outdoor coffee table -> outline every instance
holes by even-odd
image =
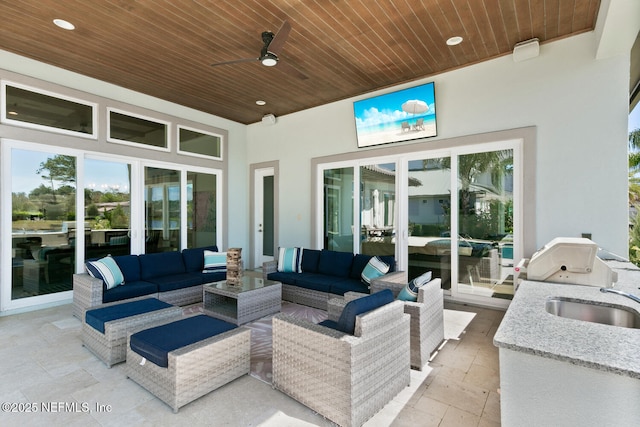
[[[214,282],[203,286],[203,310],[205,314],[234,324],[239,325],[279,312],[281,308],[282,286],[280,282],[263,279],[262,277],[253,277],[249,275],[243,275],[239,282],[223,281]]]

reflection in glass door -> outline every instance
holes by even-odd
[[[408,193],[408,278],[411,280],[431,270],[433,278],[441,278],[443,289],[451,289],[451,241],[450,237],[451,217],[450,206],[451,184],[451,172],[449,166],[449,158],[436,158],[432,159],[413,160],[408,162],[408,174],[409,178]]]
[[[76,157],[45,152],[11,149],[11,209],[12,231],[11,253],[12,259],[11,300],[72,290],[72,275],[74,271],[76,258],[75,236],[79,229],[82,233],[84,229],[82,224],[78,227],[75,220],[76,208]]]
[[[360,253],[371,255],[386,255],[395,256],[396,208],[395,202],[396,182],[396,163],[386,163],[360,166],[360,212],[361,244]]]
[[[324,249],[348,252],[352,252],[354,244],[354,202],[353,198],[354,180],[354,167],[348,167],[346,168],[328,169],[324,171]]]
[[[187,174],[187,247],[191,248],[215,245],[217,241],[216,231],[217,219],[217,175],[211,174],[188,171]]]
[[[513,150],[503,150],[468,154],[458,156],[458,273],[457,293],[486,297],[509,299],[513,298],[513,268],[514,184],[514,161]]]
[[[149,167],[145,167],[145,220],[146,226],[145,253],[150,253],[180,250],[181,211],[180,204],[180,171]]]
[[[84,171],[85,179],[84,201],[85,207],[85,223],[86,229],[84,242],[85,246],[85,259],[97,258],[108,255],[116,256],[130,254],[131,242],[130,224],[131,210],[131,167],[128,163],[91,159],[86,159]]]

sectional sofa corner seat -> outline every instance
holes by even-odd
[[[176,251],[136,255],[122,255],[112,257],[123,273],[125,283],[108,290],[102,280],[91,277],[88,273],[73,274],[73,315],[82,320],[85,311],[91,307],[107,303],[128,301],[148,297],[155,297],[170,304],[184,306],[202,301],[202,284],[226,279],[226,272],[203,273],[204,265],[204,250],[219,251],[215,245],[208,247],[185,249],[180,252]]]
[[[263,274],[267,279],[282,282],[282,299],[288,301],[320,309],[327,310],[329,299],[336,296],[342,296],[347,292],[369,293],[368,286],[361,280],[361,274],[373,255],[357,254],[323,249],[319,250],[303,248],[300,272],[280,272],[277,268],[277,261],[271,261],[263,263]],[[393,256],[379,256],[380,259],[390,266],[388,274],[395,271],[395,261]]]

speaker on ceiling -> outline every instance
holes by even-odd
[[[539,56],[539,42],[538,37],[515,44],[513,51],[513,58],[514,62],[519,62],[533,58]]]
[[[265,114],[262,119],[262,123],[266,125],[272,125],[276,123],[276,119],[275,115],[271,114]]]

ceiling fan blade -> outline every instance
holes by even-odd
[[[288,21],[284,21],[281,27],[278,31],[274,36],[272,40],[268,46],[268,51],[269,51],[277,55],[279,55],[286,41],[291,30],[291,26]]]
[[[246,62],[250,62],[259,61],[259,58],[243,58],[245,59],[240,59],[222,62],[211,64],[211,66],[227,65],[232,64]]]

